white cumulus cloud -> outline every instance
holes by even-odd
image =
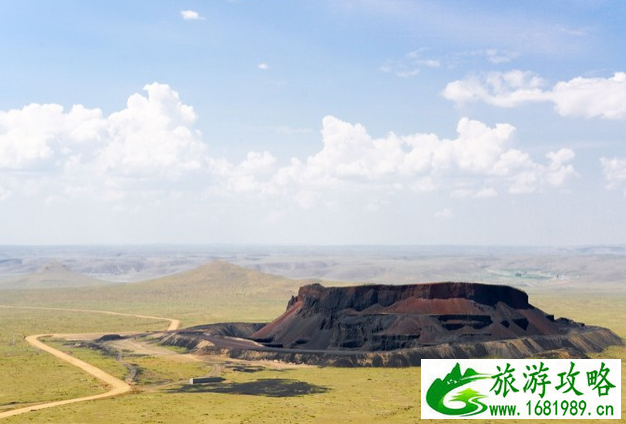
[[[243,160],[237,161],[212,156],[200,132],[195,127],[197,116],[193,107],[182,102],[178,93],[166,84],[154,83],[144,86],[144,92],[132,94],[123,109],[106,116],[99,110],[76,105],[67,110],[56,104],[32,104],[19,109],[0,112],[0,200],[12,199],[17,195],[47,191],[51,202],[81,197],[122,204],[129,199],[153,201],[164,196],[179,196],[181,192],[206,199],[216,196],[249,200],[271,199],[283,201],[307,209],[320,205],[337,205],[353,193],[380,199],[438,191],[457,198],[490,198],[502,193],[530,193],[564,185],[576,175],[573,165],[575,153],[568,149],[547,152],[543,161],[538,161],[516,146],[515,127],[506,123],[491,125],[464,117],[458,121],[455,137],[447,138],[430,133],[398,134],[391,132],[381,137],[373,137],[363,125],[328,116],[322,119],[320,148],[308,157],[294,157],[282,164],[270,151],[249,152]],[[510,75],[506,83],[521,86],[536,84],[526,75]],[[375,207],[384,207],[382,200]]]
[[[198,169],[206,163],[209,148],[202,142],[200,132],[192,127],[197,117],[192,107],[184,104],[180,101],[178,93],[165,84],[152,83],[143,87],[149,95],[134,94],[128,100],[126,109],[112,114],[107,118],[108,142],[97,154],[96,164],[98,168],[126,175],[137,175],[156,174],[175,176]]]
[[[626,196],[626,158],[613,158],[609,159],[605,158],[601,158],[601,164],[603,169],[603,173],[606,181],[606,187],[609,189],[614,189],[622,187]]]
[[[152,83],[144,87],[148,95],[134,94],[129,97],[126,108],[105,118],[100,109],[88,109],[81,105],[74,105],[67,113],[61,105],[51,104],[32,104],[18,110],[0,111],[0,168],[17,169],[28,169],[45,165],[55,168],[75,169],[82,165],[102,171],[128,175],[140,174],[145,175],[156,174],[173,176],[200,168],[206,160],[207,148],[201,140],[201,133],[193,128],[196,115],[192,107],[182,103],[177,93],[165,84]]]
[[[181,17],[185,20],[204,20],[205,18],[200,15],[197,11],[189,10],[182,10],[184,11],[180,11],[180,13]]]
[[[93,142],[102,138],[105,131],[101,111],[97,109],[89,110],[80,105],[73,106],[69,112],[65,112],[63,106],[54,104],[31,104],[20,109],[12,110],[6,112],[0,111],[0,168],[23,169],[39,165],[61,153],[60,148],[76,144]]]
[[[593,78],[577,77],[570,80],[559,82],[550,88],[545,89],[545,82],[537,75],[527,71],[514,70],[509,72],[492,72],[480,77],[472,76],[448,83],[442,93],[444,97],[458,104],[474,102],[482,102],[500,107],[513,107],[532,102],[547,102],[553,104],[557,113],[565,117],[576,117],[591,118],[598,117],[608,119],[626,119],[626,73],[618,72],[609,78]]]
[[[245,160],[235,165],[224,159],[211,159],[211,168],[213,175],[217,177],[221,182],[214,191],[221,194],[245,193],[266,195],[275,193],[275,186],[268,181],[274,176],[276,168],[275,169],[276,158],[266,151],[264,152],[249,152]]]
[[[555,85],[550,95],[550,100],[554,102],[557,111],[561,116],[594,117],[600,117],[608,119],[626,119],[626,73],[619,72],[610,78],[588,78],[578,77],[566,82],[560,82]]]
[[[568,149],[547,153],[547,164],[536,163],[526,152],[513,148],[515,128],[508,124],[500,124],[490,127],[481,122],[463,118],[457,125],[457,137],[453,139],[440,138],[436,135],[419,133],[402,137],[392,133],[382,138],[373,138],[362,125],[349,123],[328,115],[323,119],[322,132],[323,145],[320,151],[304,160],[292,158],[290,165],[279,168],[268,183],[277,186],[276,193],[291,189],[306,190],[309,205],[312,191],[333,190],[373,190],[426,192],[436,190],[447,190],[454,197],[487,198],[497,196],[499,186],[512,194],[529,193],[549,187],[560,187],[576,175],[572,163],[575,153]]]
[[[55,104],[32,104],[19,109],[0,112],[0,185],[7,187],[6,180],[12,183],[0,195],[4,199],[18,195],[31,196],[44,191],[50,192],[49,201],[57,201],[63,198],[89,197],[103,201],[122,202],[130,192],[136,196],[168,191],[181,180],[200,173],[209,166],[208,147],[203,143],[200,132],[193,127],[196,115],[192,107],[182,103],[177,93],[165,84],[154,83],[144,86],[147,95],[134,94],[129,97],[126,108],[104,117],[100,109],[90,109],[76,104],[66,111],[63,106]]]
[[[545,101],[545,95],[541,88],[545,83],[540,77],[530,72],[517,70],[504,73],[500,72],[490,72],[481,78],[473,76],[447,84],[443,92],[445,98],[460,104],[480,101],[500,107],[514,107],[527,102],[533,102]]]

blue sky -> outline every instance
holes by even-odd
[[[0,244],[201,243],[302,244],[447,244],[544,245],[626,243],[626,59],[622,53],[626,4],[615,1],[413,1],[391,0],[333,1],[9,1],[0,2],[0,219]]]

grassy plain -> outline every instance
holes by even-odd
[[[137,390],[144,390],[148,387],[156,386],[161,387],[176,383],[186,383],[192,377],[204,376],[212,371],[212,365],[203,362],[179,360],[176,355],[169,357],[159,357],[122,351],[120,361],[116,360],[116,355],[107,354],[101,350],[77,346],[73,343],[66,340],[55,339],[45,342],[55,348],[63,351],[106,371],[110,374],[122,380],[128,376],[129,371],[122,363],[126,363],[137,369],[137,375],[135,379]]]
[[[531,303],[543,310],[558,316],[564,316],[589,325],[597,325],[611,329],[626,342],[626,290],[616,291],[599,291],[583,290],[580,293],[559,291],[553,292],[543,290],[538,293],[529,292]],[[622,359],[621,385],[622,389],[622,404],[621,419],[610,422],[626,422],[626,347],[613,346],[598,354],[589,355],[593,358]],[[572,420],[563,420],[563,422],[572,422]],[[550,422],[560,422],[557,420],[550,420]],[[593,420],[585,420],[586,423]]]
[[[119,312],[162,316],[180,319],[185,326],[237,320],[250,322],[261,321],[269,321],[283,312],[289,299],[305,282],[292,280],[282,277],[264,274],[222,262],[214,262],[197,269],[176,275],[138,283],[118,285],[108,285],[97,287],[62,288],[35,290],[4,290],[0,292],[2,299],[0,303],[5,304],[83,309],[95,309]]]
[[[553,313],[557,317],[563,316],[590,325],[597,325],[609,328],[622,337],[626,338],[626,287],[621,291],[607,291],[580,293],[546,292],[529,292],[531,304],[549,313]]]
[[[119,397],[52,408],[5,419],[5,423],[174,423],[179,424],[212,423],[408,423],[420,421],[420,368],[368,368],[352,369],[309,367],[289,369],[266,369],[256,372],[240,372],[227,368],[221,374],[225,382],[204,386],[204,391],[190,391],[182,382],[190,377],[211,373],[210,364],[195,364],[154,356],[128,357],[144,371],[134,392]],[[227,320],[250,321],[270,320],[282,312],[289,297],[301,283],[261,274],[222,264],[207,267],[177,277],[118,287],[38,291],[27,294],[12,291],[2,301],[17,303],[28,302],[35,305],[89,308],[181,318],[188,325]],[[0,368],[1,383],[19,385],[20,402],[47,400],[54,397],[90,394],[103,389],[89,377],[23,345],[24,354],[15,353],[15,363],[31,364],[4,378],[5,373],[11,366]],[[622,337],[626,337],[626,291],[586,291],[540,289],[530,293],[530,302],[547,312],[592,324],[609,327]],[[72,317],[69,312],[4,310],[0,309],[2,324],[0,350],[10,348],[12,332],[20,336],[32,333],[65,332],[120,331],[135,326],[140,331],[156,325],[152,322],[98,315]],[[89,349],[65,347],[72,353],[120,377],[125,372],[114,359]],[[615,347],[596,356],[626,360],[626,347]],[[27,379],[20,383],[10,381],[35,375],[45,377],[48,392],[31,396],[41,385],[34,379]],[[626,422],[626,401],[622,393],[622,422]],[[622,388],[626,387],[626,368],[622,366]]]
[[[105,387],[97,380],[70,365],[60,361],[46,353],[32,347],[23,340],[25,336],[33,334],[124,331],[144,331],[164,328],[163,324],[153,320],[89,313],[35,309],[7,308],[0,307],[0,412],[34,403],[72,398],[106,391]]]
[[[420,368],[392,369],[373,368],[367,369],[321,368],[310,368],[282,370],[266,370],[254,373],[227,371],[223,375],[226,379],[229,392],[219,393],[215,388],[219,385],[209,385],[206,392],[179,393],[170,391],[174,386],[154,391],[139,391],[116,398],[50,409],[8,419],[8,423],[84,423],[109,422],[133,424],[148,423],[208,423],[411,423],[420,421]],[[289,395],[291,387],[304,385],[312,394],[298,395]],[[165,361],[154,366],[167,368],[170,373],[182,365]],[[622,348],[610,352],[608,356],[626,359],[626,351]],[[453,419],[434,422],[458,422]],[[269,381],[277,384],[264,384]]]

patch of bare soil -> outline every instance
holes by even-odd
[[[157,357],[166,357],[173,360],[185,362],[203,362],[197,355],[191,354],[182,354],[143,339],[129,337],[103,342],[103,344],[108,347],[122,352],[126,352],[138,355],[145,355]]]

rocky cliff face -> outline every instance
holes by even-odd
[[[277,360],[314,365],[345,367],[393,367],[420,366],[423,358],[447,358],[451,359],[493,357],[514,359],[530,357],[563,358],[587,358],[586,353],[599,352],[612,345],[623,345],[621,338],[606,328],[584,326],[564,334],[547,336],[532,336],[513,339],[464,343],[445,343],[386,351],[375,351],[369,352],[345,350],[339,351],[311,351],[294,349],[254,350],[232,350],[225,353],[234,358],[249,360]]]
[[[162,343],[186,347],[198,353],[227,355],[234,358],[253,360],[262,359],[335,366],[399,366],[420,365],[423,358],[476,358],[485,357],[520,358],[532,356],[559,357],[585,357],[587,353],[601,351],[610,345],[623,345],[621,338],[608,329],[580,324],[564,318],[556,319],[529,304],[527,294],[511,287],[470,283],[435,283],[429,284],[391,286],[378,285],[326,288],[318,284],[301,287],[297,296],[292,297],[284,314],[268,324],[221,323],[164,333]]]
[[[532,337],[560,336],[584,326],[565,319],[558,320],[529,304],[527,294],[513,287],[472,283],[434,283],[396,286],[386,285],[374,285],[327,288],[317,284],[301,287],[298,294],[289,301],[286,312],[275,320],[253,334],[252,338],[269,346],[303,350],[350,351],[368,352],[415,348],[441,344],[467,344]]]

